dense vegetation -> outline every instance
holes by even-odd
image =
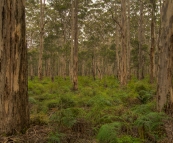
[[[148,77],[141,81],[133,78],[126,87],[121,87],[117,80],[113,77],[104,77],[102,81],[98,79],[94,81],[91,77],[79,77],[79,90],[75,92],[71,90],[71,83],[69,78],[65,80],[60,77],[56,77],[53,83],[49,78],[45,78],[40,82],[36,77],[33,81],[29,81],[29,101],[31,109],[31,123],[38,125],[47,125],[51,127],[51,131],[47,140],[51,143],[91,143],[141,143],[145,142],[150,143],[163,141],[165,137],[164,121],[166,121],[168,117],[163,113],[156,112],[156,106],[155,95],[156,89],[155,85],[148,84]]]
[[[55,143],[173,143],[173,81],[173,10],[173,0],[58,0],[17,0],[13,1],[1,0],[0,9],[0,142]]]

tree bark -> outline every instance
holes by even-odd
[[[71,10],[71,53],[70,57],[71,55],[70,60],[70,71],[69,69],[70,73],[70,77],[73,82],[73,63],[74,53],[73,55],[74,51],[74,21],[75,23],[74,17],[75,13],[74,15],[75,11],[74,12],[75,8],[73,7],[75,7],[74,0],[71,0],[72,3],[70,4],[72,5]]]
[[[120,56],[119,58],[120,54],[119,56],[120,52],[119,53],[120,50],[119,37],[118,33],[119,35],[118,28],[116,25],[116,35],[115,39],[116,45],[116,59],[117,73],[117,77],[120,81]]]
[[[44,42],[44,14],[45,0],[44,1],[43,3],[42,0],[40,0],[40,42],[39,55],[38,70],[38,77],[41,81],[43,77],[42,68],[42,62],[43,52],[44,44],[43,46]]]
[[[73,51],[72,49],[73,55],[73,78],[72,77],[73,81],[73,90],[77,90],[78,88],[78,0],[72,0],[73,9],[74,13],[73,17],[74,16],[75,17],[71,20],[73,20],[73,24],[72,29],[73,33],[71,34],[75,37],[72,37]]]
[[[127,0],[128,10],[127,26],[127,68],[128,76],[128,80],[130,80],[131,76],[131,68],[130,64],[131,58],[131,53],[130,38],[130,4],[131,6],[130,0]]]
[[[155,67],[155,3],[156,2],[152,1],[152,7],[151,18],[152,16],[151,23],[151,42],[150,57],[150,83],[153,83],[154,81]]]
[[[173,10],[173,1],[169,0],[168,0],[164,2],[162,9],[162,13],[161,18],[162,18],[161,29],[160,47],[159,52],[160,50],[159,57],[159,70],[158,75],[157,94],[157,109],[161,112],[164,108],[167,112],[169,109],[173,110],[170,108],[170,104],[171,106],[173,102],[173,93],[172,89],[173,83],[172,84],[173,72]]]
[[[121,33],[122,31],[121,36],[121,52],[120,67],[121,74],[120,75],[120,81],[121,85],[126,85],[127,83],[127,77],[128,77],[127,73],[128,75],[127,70],[127,24],[126,9],[126,0],[121,0],[121,21],[122,29]]]
[[[30,62],[31,60],[30,67],[30,80],[33,80],[33,76],[34,78],[33,73],[34,73],[33,68],[33,60],[31,55],[30,58]]]
[[[140,14],[139,23],[138,38],[139,45],[138,46],[139,50],[138,53],[139,51],[138,56],[138,73],[137,71],[138,75],[138,78],[139,80],[144,78],[144,74],[143,71],[144,73],[143,68],[144,70],[143,63],[143,53],[142,49],[144,37],[143,34],[144,30],[143,32],[143,11],[144,7],[143,5],[143,1],[141,0],[140,3]]]
[[[1,0],[0,5],[0,63],[0,134],[4,134],[8,135],[13,134],[17,132],[23,132],[28,128],[29,124],[29,112],[28,105],[27,82],[27,52],[25,36],[26,32],[25,31],[25,2],[22,0]]]

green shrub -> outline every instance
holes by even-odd
[[[44,113],[40,113],[38,114],[31,114],[30,117],[30,123],[36,125],[43,125],[48,124],[49,121],[47,115],[43,114]]]
[[[163,124],[163,122],[162,122],[165,117],[165,114],[164,113],[152,112],[147,113],[149,114],[144,114],[138,117],[136,121],[133,123],[138,127],[144,127],[145,129],[146,130],[151,131],[158,130]]]
[[[100,143],[118,143],[118,139],[117,135],[119,131],[120,133],[121,127],[121,123],[119,122],[113,122],[115,123],[106,124],[101,126],[101,128],[100,128],[98,133],[97,138],[98,139]]]
[[[56,99],[52,100],[46,102],[47,106],[49,109],[54,108],[60,107],[59,106],[59,100],[54,100]]]
[[[118,143],[143,143],[143,141],[142,140],[131,136],[125,135],[118,138]]]
[[[61,95],[60,98],[60,105],[62,108],[66,108],[73,107],[75,106],[77,101],[73,95],[69,94],[63,94],[65,95]]]
[[[42,92],[40,91],[42,90],[37,89],[33,89],[33,92],[34,94],[39,96],[39,94],[40,96]]]
[[[93,93],[93,89],[90,87],[86,87],[81,89],[81,94],[84,96],[93,96],[94,94]]]
[[[30,90],[34,89],[34,85],[35,86],[33,82],[32,81],[28,81],[28,90]]]
[[[70,91],[70,87],[66,86],[65,86],[63,88],[62,86],[63,93],[71,92]]]
[[[58,123],[59,124],[60,123],[65,126],[68,127],[72,127],[76,121],[76,119],[75,115],[71,109],[66,109],[62,110],[58,112],[51,116],[51,121],[54,122]]]
[[[146,114],[155,110],[155,105],[156,103],[155,102],[151,102],[147,104],[137,105],[132,108],[132,112],[138,115],[142,115]]]
[[[60,140],[64,135],[64,134],[57,132],[53,133],[52,132],[49,136],[48,141],[48,143],[61,143]]]
[[[46,114],[48,112],[48,108],[46,104],[40,103],[38,105],[37,111],[38,113],[41,112]]]
[[[29,103],[34,104],[38,103],[37,102],[33,97],[29,97]]]
[[[146,103],[151,99],[152,99],[152,93],[148,91],[144,90],[140,90],[138,93],[138,99],[139,99],[141,103],[145,104]]]

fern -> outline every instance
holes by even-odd
[[[123,136],[119,138],[118,139],[118,143],[143,143],[143,141],[141,139],[135,138],[131,136],[130,136],[127,135]]]
[[[117,136],[117,132],[120,131],[121,127],[121,123],[119,122],[113,122],[115,123],[106,124],[102,125],[100,129],[99,130],[99,134],[98,132],[97,138],[100,142],[101,143],[118,143]]]
[[[61,138],[65,135],[64,134],[57,132],[53,133],[52,132],[49,136],[48,141],[48,143],[61,143],[60,138]]]
[[[140,115],[146,114],[154,110],[154,104],[156,103],[150,103],[146,104],[138,105],[132,108],[132,110],[135,114]]]
[[[139,127],[140,127],[144,126],[145,128],[146,129],[150,131],[156,130],[157,128],[163,125],[162,119],[165,118],[165,114],[163,113],[153,112],[151,112],[147,114],[139,117],[135,122],[134,124]]]

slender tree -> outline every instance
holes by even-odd
[[[29,124],[29,116],[27,86],[27,51],[25,37],[25,2],[22,0],[1,0],[0,5],[0,62],[0,134],[5,134],[9,135],[16,132],[20,132],[25,131]]]
[[[159,63],[158,82],[157,87],[157,107],[159,111],[162,111],[164,108],[167,112],[170,108],[172,113],[172,111],[171,106],[173,102],[173,85],[172,81],[173,75],[173,1],[169,0],[168,0],[164,2],[162,9],[162,13],[161,17],[162,19],[161,28],[160,47],[159,46],[160,49],[159,58],[160,56]]]
[[[127,23],[126,8],[126,0],[121,0],[121,24],[122,28],[121,35],[121,52],[120,67],[120,82],[122,85],[126,85],[127,83],[127,79],[128,75],[127,70]]]
[[[144,16],[144,10],[143,12],[144,8],[144,5],[142,0],[140,2],[140,15],[139,22],[138,37],[138,44],[139,42],[138,47],[138,63],[139,61],[138,66],[138,72],[137,70],[138,74],[138,79],[143,79],[144,77],[144,66],[143,62],[144,64],[143,57],[143,52],[142,50],[144,42],[143,43],[144,39],[144,30],[143,26],[144,28],[143,24],[144,20],[143,14]]]
[[[40,42],[39,55],[38,70],[38,76],[41,81],[43,76],[43,75],[42,71],[43,73],[42,68],[42,61],[43,63],[42,59],[43,55],[44,43],[44,36],[43,38],[44,34],[44,24],[45,26],[44,18],[44,14],[45,4],[45,0],[44,1],[40,0]]]
[[[155,0],[152,0],[151,3],[152,7],[151,16],[151,41],[150,56],[150,83],[153,83],[154,82],[155,68],[155,62],[154,64],[155,60],[155,4],[156,6]]]
[[[127,67],[128,75],[128,79],[130,79],[131,74],[130,59],[131,52],[130,41],[130,4],[131,6],[130,0],[127,0],[128,10],[127,26]]]
[[[72,34],[72,38],[71,36],[72,44],[71,52],[72,60],[71,58],[72,62],[72,76],[73,86],[73,90],[77,90],[78,88],[78,0],[72,0],[72,28],[71,26]]]

